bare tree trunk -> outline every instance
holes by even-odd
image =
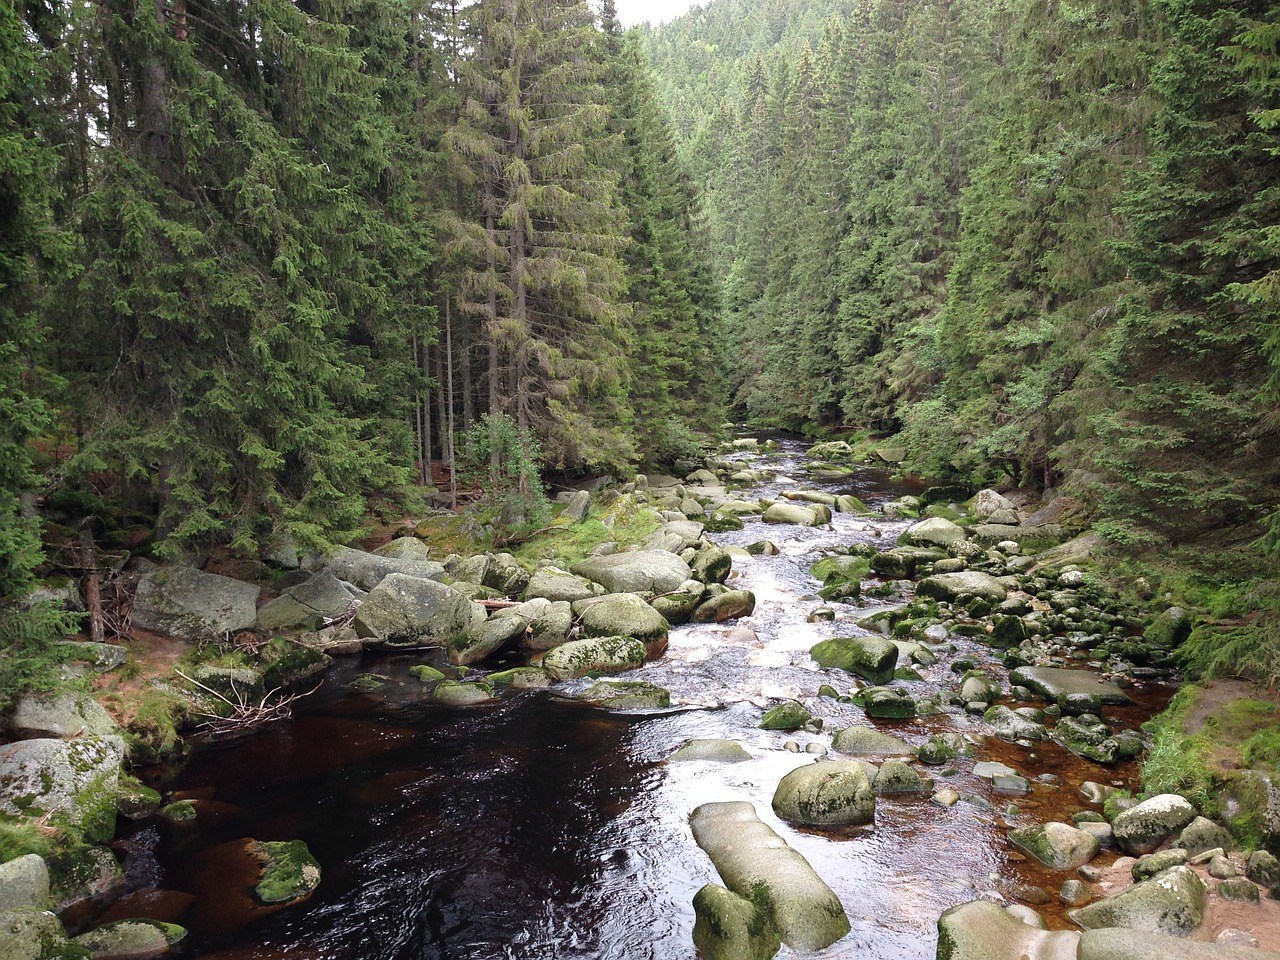
[[[96,548],[92,532],[87,526],[79,530],[78,541],[81,567],[85,571],[84,590],[86,604],[89,614],[91,638],[95,643],[105,642],[105,634],[101,595],[101,584],[98,566]]]
[[[143,155],[153,159],[157,173],[163,183],[171,186],[174,181],[171,146],[170,123],[167,106],[167,77],[164,65],[156,52],[151,51],[143,64],[139,112],[139,130]],[[164,0],[154,0],[154,15],[163,27],[166,23]]]
[[[454,363],[451,308],[451,301],[446,297],[445,306],[445,332],[446,342],[445,347],[447,390],[447,408],[442,413],[446,426],[446,433],[443,441],[448,444],[446,457],[450,474],[450,508],[457,508],[457,477],[455,449],[455,439],[456,435],[454,421],[455,411],[453,367]]]

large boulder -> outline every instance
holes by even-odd
[[[112,718],[103,707],[86,694],[67,693],[59,696],[25,695],[17,701],[10,727],[21,738],[71,738],[87,735],[97,737],[120,735],[120,731]]]
[[[1001,739],[1012,741],[1030,740],[1041,741],[1048,739],[1048,734],[1044,725],[1023,716],[1006,706],[998,705],[985,710],[983,720],[990,725],[994,734]]]
[[[870,559],[870,564],[873,571],[882,577],[894,579],[903,579],[913,577],[920,565],[937,561],[945,558],[947,553],[938,549],[922,547],[909,547],[903,546],[874,554]]]
[[[644,663],[646,653],[644,643],[631,637],[614,636],[569,641],[549,651],[542,660],[542,668],[555,680],[566,680],[589,675],[618,673],[639,667]]]
[[[1057,703],[1066,714],[1100,714],[1103,705],[1126,705],[1132,702],[1128,695],[1116,684],[1091,671],[1037,666],[1028,666],[1015,669],[1010,675],[1010,684],[1027,687],[1051,702]]]
[[[688,622],[700,604],[707,587],[699,580],[691,579],[683,584],[676,591],[654,597],[650,602],[653,608],[659,612],[671,625],[678,625]]]
[[[881,732],[870,727],[854,726],[838,730],[833,737],[832,746],[838,752],[850,755],[895,755],[904,756],[913,753],[913,748],[900,738]]]
[[[1003,511],[1015,511],[1015,505],[1001,494],[990,488],[979,491],[973,498],[971,505],[973,514],[980,520],[985,521],[994,514]]]
[[[811,648],[810,655],[821,667],[842,669],[878,685],[890,683],[893,679],[898,657],[898,649],[892,641],[881,637],[838,637],[822,641]]]
[[[0,864],[0,903],[7,909],[45,910],[50,906],[50,880],[48,866],[43,858],[33,853]]]
[[[921,521],[907,528],[899,537],[899,543],[906,546],[937,547],[945,548],[958,541],[966,539],[966,532],[962,527],[941,517],[933,517]]]
[[[710,546],[698,551],[691,565],[694,578],[704,583],[724,583],[732,569],[732,558],[728,552],[716,546]]]
[[[777,524],[792,524],[804,526],[819,526],[830,522],[830,511],[821,504],[805,505],[791,502],[783,503],[779,502],[771,505],[764,511],[763,518],[766,523]]]
[[[526,648],[535,651],[552,649],[568,640],[573,626],[573,616],[571,604],[566,601],[553,601],[530,619],[531,629],[524,641]]]
[[[139,582],[132,610],[132,627],[190,641],[217,639],[254,627],[257,616],[256,604],[261,590],[255,585],[181,566],[159,568],[147,574]]]
[[[768,914],[753,902],[719,885],[707,884],[694,897],[695,924],[693,931],[694,944],[703,960],[772,960],[781,947],[781,941],[770,923]]]
[[[1017,848],[1029,854],[1049,868],[1062,870],[1075,869],[1089,862],[1100,851],[1100,840],[1091,833],[1060,822],[1051,822],[1041,825],[1015,830],[1009,834],[1009,840]]]
[[[1204,943],[1158,933],[1116,927],[1085,931],[1081,936],[1076,960],[1184,960],[1280,960],[1280,954],[1274,951],[1221,943]]]
[[[481,622],[484,615],[482,608],[473,605],[464,595],[436,581],[392,573],[383,578],[369,593],[359,608],[353,625],[359,637],[393,647],[443,645]]]
[[[783,777],[775,791],[772,802],[774,811],[782,820],[810,827],[828,827],[864,824],[874,820],[875,796],[864,764],[853,761],[821,761],[797,768]]]
[[[686,581],[692,578],[692,572],[688,564],[677,555],[662,550],[641,550],[589,558],[571,566],[571,572],[603,585],[610,593],[634,593],[648,596],[677,590]]]
[[[759,819],[752,804],[738,801],[703,804],[692,812],[691,825],[696,843],[707,853],[727,888],[752,902],[767,915],[783,943],[798,951],[818,951],[845,936],[851,928],[841,902],[801,855]]]
[[[1196,810],[1188,800],[1176,794],[1163,794],[1151,798],[1118,814],[1112,822],[1113,834],[1118,845],[1129,854],[1139,855],[1151,852],[1160,846],[1163,841],[1189,825],[1196,817]]]
[[[581,622],[583,634],[587,637],[625,636],[637,639],[644,643],[649,657],[660,655],[667,645],[669,625],[666,619],[640,596],[629,593],[618,593],[576,602],[573,607]]]
[[[1082,935],[1073,931],[1050,932],[1024,923],[996,904],[986,900],[977,900],[953,907],[944,912],[938,921],[938,937],[937,960],[1076,960],[1076,951]]]
[[[507,649],[518,646],[528,630],[528,621],[519,616],[492,617],[472,630],[455,638],[449,642],[447,655],[450,663],[461,666],[466,666],[486,660]]]
[[[572,602],[601,595],[605,592],[603,587],[585,578],[554,567],[541,567],[533,573],[525,591],[525,599],[544,598],[553,601],[565,601]]]
[[[917,594],[942,600],[953,601],[962,596],[973,596],[995,603],[1002,602],[1007,598],[1008,590],[1001,582],[988,574],[976,571],[965,571],[935,575],[921,580],[917,586]]]
[[[1069,912],[1070,919],[1086,930],[1103,928],[1120,927],[1175,936],[1189,936],[1203,925],[1206,902],[1206,886],[1197,874],[1187,866],[1175,866],[1148,880],[1138,883],[1115,895]]]
[[[720,623],[752,615],[756,602],[754,592],[742,590],[731,590],[710,597],[700,603],[694,611],[690,619],[695,623]]]
[[[364,590],[371,590],[377,586],[388,576],[394,574],[429,580],[441,580],[446,572],[443,564],[431,560],[405,559],[375,554],[356,549],[343,547],[327,558],[326,566],[338,579],[355,585]]]
[[[337,617],[351,606],[355,598],[351,590],[329,570],[324,569],[303,583],[288,589],[279,596],[266,604],[258,611],[257,628],[264,632],[294,628],[318,629],[325,620]]]
[[[9,909],[8,905],[0,901],[0,956],[7,960],[47,960],[59,956],[83,956],[83,953],[75,953],[69,946],[63,925],[53,913],[41,910]]]
[[[92,841],[107,841],[114,835],[119,778],[126,748],[121,737],[83,737],[72,740],[29,739],[0,747],[0,812],[33,817],[44,815],[78,830]]]

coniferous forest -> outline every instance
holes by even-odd
[[[665,25],[623,28],[613,0],[0,0],[0,890],[26,870],[34,941],[0,903],[0,956],[51,956],[122,894],[177,893],[193,921],[184,956],[286,954],[302,943],[267,914],[342,922],[298,935],[327,955],[390,956],[570,956],[618,956],[609,936],[666,938],[646,956],[760,956],[838,948],[906,956],[979,957],[1006,914],[984,899],[948,934],[968,894],[1046,905],[1054,921],[1126,894],[1035,870],[1076,870],[1104,850],[1145,855],[1167,840],[1214,882],[1209,895],[1269,912],[1280,897],[1280,21],[1280,5],[1262,0],[712,0]],[[742,797],[771,807],[839,889],[792,930],[763,887],[717,861],[788,849]],[[184,872],[215,849],[249,906],[233,932],[217,912],[228,885]],[[875,829],[875,803],[900,812],[893,844],[850,844],[846,827]],[[1157,838],[1125,815],[1148,801],[1183,818]],[[1046,816],[1089,851],[1041,857]],[[146,955],[166,953],[187,930],[157,917]],[[839,776],[854,800],[828,820],[824,778]],[[718,764],[767,757],[768,775],[725,776]],[[123,955],[94,938],[58,956]],[[937,784],[914,764],[949,764]]]

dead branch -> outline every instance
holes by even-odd
[[[268,692],[256,703],[238,688],[233,677],[230,681],[234,700],[179,670],[174,670],[178,675],[231,708],[230,714],[224,716],[218,713],[200,712],[196,715],[204,718],[198,728],[217,735],[242,730],[248,727],[290,718],[292,714],[292,706],[298,699],[313,694],[320,688],[320,684],[309,691],[278,696],[281,688],[274,688]]]

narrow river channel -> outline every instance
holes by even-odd
[[[718,876],[689,833],[688,816],[703,801],[744,800],[811,863],[842,900],[854,929],[816,958],[926,960],[936,953],[936,919],[946,907],[982,896],[1013,902],[1022,884],[1055,892],[1061,880],[1010,850],[1007,829],[1063,818],[1087,806],[1077,787],[1085,779],[1132,787],[1136,766],[1101,767],[1045,742],[1029,749],[990,738],[981,718],[959,713],[902,721],[870,721],[857,706],[815,696],[825,682],[846,693],[854,678],[815,667],[807,650],[825,637],[862,633],[853,623],[872,608],[842,605],[836,622],[808,623],[819,585],[807,572],[826,548],[861,540],[890,545],[906,524],[837,514],[831,528],[774,527],[749,518],[745,530],[712,536],[724,546],[772,540],[780,554],[735,560],[734,584],[757,594],[756,613],[737,624],[677,627],[664,657],[629,676],[667,687],[677,705],[668,711],[608,712],[570,699],[578,684],[508,694],[495,704],[459,710],[431,703],[408,669],[439,654],[371,656],[333,668],[320,691],[300,703],[296,718],[231,743],[206,745],[162,787],[172,796],[202,799],[200,826],[182,830],[149,822],[137,825],[118,844],[133,890],[110,913],[180,921],[192,931],[182,950],[185,957],[363,960],[463,960],[577,958],[597,960],[691,960],[694,892]],[[838,834],[804,832],[776,819],[769,802],[781,776],[827,749],[836,728],[873,724],[914,744],[939,731],[954,730],[979,742],[976,756],[920,771],[965,798],[948,808],[921,796],[879,798],[874,824]],[[233,851],[244,837],[304,840],[322,865],[322,882],[310,902],[267,915],[230,892],[245,881]],[[774,470],[779,477],[742,495],[775,496],[785,488],[856,494],[871,506],[917,490],[873,470],[827,485],[804,480],[805,445],[784,439],[780,454],[741,456],[746,465]],[[961,655],[988,667],[999,663],[999,652],[958,637],[956,649],[907,684],[918,697],[959,684],[949,662]],[[825,733],[777,733],[758,729],[763,710],[785,698],[801,699],[825,724]],[[752,756],[742,763],[664,762],[687,739],[737,738]],[[1034,782],[1028,797],[1001,797],[971,770],[981,760],[1001,760]],[[1167,689],[1134,690],[1137,706],[1115,711],[1131,727],[1163,704]],[[369,671],[390,678],[378,689],[357,693],[348,682]],[[1053,906],[1039,907],[1053,927],[1069,926]]]

